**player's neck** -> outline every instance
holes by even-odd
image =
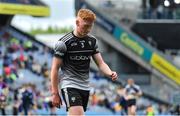
[[[76,29],[73,31],[73,34],[80,39],[84,37],[85,36],[81,36]]]

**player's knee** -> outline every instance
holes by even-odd
[[[136,112],[135,111],[131,111],[131,115],[136,115]]]
[[[136,106],[132,106],[131,109],[131,115],[135,115],[136,113]]]
[[[84,115],[83,107],[81,106],[73,106],[69,108],[69,115],[77,115],[81,116]]]

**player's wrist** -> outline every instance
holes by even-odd
[[[51,95],[54,96],[59,96],[59,93],[57,92],[52,92]]]
[[[112,76],[112,72],[109,72],[105,74],[107,76],[111,78]]]

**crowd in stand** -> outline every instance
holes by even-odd
[[[1,36],[0,46],[1,44],[0,51],[0,59],[2,67],[0,71],[1,72],[0,79],[0,99],[2,103],[1,103],[0,107],[3,115],[6,114],[5,109],[6,106],[12,104],[11,102],[14,102],[13,110],[13,114],[18,114],[16,113],[23,111],[20,109],[24,109],[24,114],[27,114],[28,108],[29,110],[31,106],[34,106],[34,103],[31,101],[35,101],[31,95],[33,93],[34,95],[36,91],[32,85],[24,85],[18,85],[21,87],[15,88],[13,86],[14,84],[19,77],[19,72],[17,72],[21,69],[26,69],[30,70],[35,74],[36,74],[45,78],[49,77],[49,68],[47,62],[45,62],[41,64],[34,58],[33,53],[40,52],[42,53],[39,54],[44,54],[44,51],[39,51],[38,47],[33,45],[33,42],[29,40],[27,41],[18,40],[18,39],[12,36],[7,32],[3,32],[5,33],[1,33],[0,38]],[[37,105],[35,105],[40,107],[39,102],[41,101],[43,102],[48,99],[41,98],[42,96],[42,92],[38,91],[35,98],[39,99],[36,101]],[[27,95],[32,97],[28,101],[25,96]],[[10,96],[10,94],[13,94],[14,92],[14,97]],[[21,96],[20,98],[17,96]],[[20,91],[22,92],[17,92]]]
[[[142,14],[142,18],[147,19],[179,19],[179,13],[178,8],[179,10],[179,4],[175,3],[178,1],[174,0],[175,1],[171,0],[170,1],[166,0],[162,1],[158,0],[160,1],[153,0],[149,0],[147,1],[143,1],[144,3],[143,2]]]
[[[142,15],[142,18],[147,19],[176,19],[177,18],[176,14],[176,10],[175,9],[167,8],[162,5],[160,5],[156,8],[153,8],[149,7],[145,10],[144,11]]]
[[[11,114],[17,115],[20,114],[37,114],[38,109],[45,109],[51,113],[49,114],[56,114],[56,108],[52,106],[50,99],[49,84],[49,76],[50,64],[47,62],[41,62],[37,60],[38,55],[49,54],[49,48],[43,46],[42,49],[34,42],[30,40],[23,40],[13,36],[7,31],[0,31],[0,59],[2,66],[0,70],[0,99],[1,103],[0,108],[2,114],[7,114],[6,110],[8,106],[11,106],[12,112]],[[89,108],[98,106],[103,107],[111,111],[115,114],[127,114],[126,104],[126,100],[124,98],[124,89],[126,89],[122,85],[110,82],[111,81],[107,80],[97,73],[92,72],[90,75],[92,89],[91,91],[91,95],[89,104]],[[142,97],[137,101],[137,111],[141,111],[140,114],[154,113],[155,114],[170,114],[170,112],[164,105],[160,105]],[[29,70],[36,75],[44,77],[44,80],[42,84],[43,86],[43,90],[38,90],[37,85],[28,83],[16,86],[15,88],[13,85],[19,77],[20,79],[19,70],[24,69]],[[179,107],[175,110],[180,110]]]

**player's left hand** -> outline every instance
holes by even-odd
[[[113,71],[112,72],[111,77],[112,81],[114,81],[118,79],[117,73]]]

